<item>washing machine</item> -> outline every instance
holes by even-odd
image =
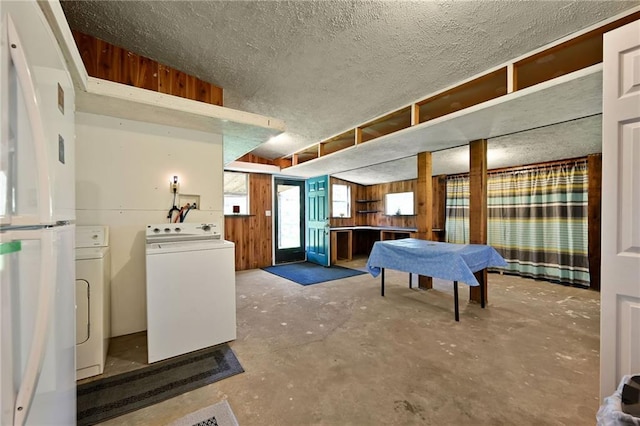
[[[110,332],[110,270],[111,266],[109,244],[109,228],[105,226],[76,226],[76,247],[75,251],[76,261],[76,376],[78,380],[103,373],[109,344]]]
[[[152,363],[236,339],[235,249],[233,243],[223,240],[216,224],[176,223],[168,224],[148,224],[146,232],[146,281],[148,362]]]

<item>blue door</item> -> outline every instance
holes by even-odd
[[[321,176],[306,180],[307,216],[307,261],[326,266],[330,266],[330,259],[329,250],[330,246],[329,223],[329,176]]]

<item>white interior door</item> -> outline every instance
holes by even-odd
[[[640,373],[640,21],[636,21],[604,35],[603,112],[603,167],[602,190],[602,247],[601,334],[600,397],[604,397],[613,394],[623,375]]]

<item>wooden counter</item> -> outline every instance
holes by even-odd
[[[331,264],[335,264],[339,260],[352,260],[354,254],[359,254],[368,255],[375,241],[388,240],[393,240],[405,238],[415,237],[416,229],[411,228],[364,226],[349,226],[347,227],[335,227],[330,229],[331,233],[331,248],[330,250]]]

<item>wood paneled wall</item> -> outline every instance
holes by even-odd
[[[266,210],[272,210],[272,175],[251,173],[249,179],[250,214],[243,216],[225,216],[225,239],[232,241],[236,244],[236,270],[244,270],[264,267],[272,264],[272,218],[265,215]],[[392,192],[400,192],[415,191],[417,180],[411,180],[368,186],[361,185],[331,177],[330,183],[345,184],[351,186],[352,212],[351,218],[330,218],[331,227],[348,226],[382,226],[415,227],[415,216],[384,216],[384,194]],[[441,183],[446,184],[446,179],[442,177],[433,177],[434,191],[434,228],[444,227],[444,209],[436,206],[441,202],[444,206],[444,199],[439,200],[437,186]],[[354,247],[354,253],[368,254],[365,245],[369,249],[375,239],[379,238],[379,232],[373,232],[369,241],[365,241],[361,251]],[[359,209],[377,209],[379,213],[359,214],[355,212]],[[361,204],[355,200],[380,200],[373,203]],[[440,190],[444,195],[444,187]]]
[[[331,177],[331,184],[343,184],[351,186],[351,218],[330,218],[331,227],[350,226],[386,226],[416,228],[416,216],[385,216],[384,211],[384,196],[388,193],[417,191],[417,179],[365,186]],[[445,229],[446,175],[432,177],[433,193],[433,229]],[[360,254],[368,255],[374,242],[380,239],[380,231],[358,231],[357,238],[353,238],[353,252],[356,256]],[[433,240],[443,240],[444,232],[433,232]],[[377,210],[377,213],[357,213],[358,210]],[[368,200],[368,203],[359,203],[355,200]]]
[[[446,218],[446,175],[440,175],[432,177],[433,201],[433,223],[432,240],[437,241],[445,242],[446,232],[445,234]]]
[[[195,77],[152,60],[77,31],[72,31],[74,38],[87,71],[90,76],[128,85],[216,105],[223,106],[223,89],[210,83],[201,80]]]
[[[272,209],[272,176],[267,174],[259,174],[251,173],[249,179],[249,190],[250,214],[245,216],[225,216],[225,240],[235,242],[236,270],[254,269],[272,265],[272,216],[266,216],[265,212]]]
[[[375,203],[368,205],[379,211],[376,213],[363,214],[366,216],[366,223],[363,225],[380,226],[406,227],[413,228],[417,228],[416,216],[388,216],[384,214],[384,203],[385,195],[389,193],[408,192],[416,192],[417,184],[417,179],[407,180],[367,186],[366,189],[366,198],[370,200],[379,200]]]
[[[366,186],[331,177],[330,184],[343,184],[351,186],[351,218],[331,218],[330,222],[331,227],[348,226],[384,226],[407,227],[415,227],[415,216],[384,216],[384,195],[393,192],[406,192],[415,191],[417,180],[410,180]],[[376,213],[356,213],[364,210],[376,210]],[[357,202],[357,200],[365,200],[369,202]]]
[[[417,179],[365,186],[332,177],[330,183],[343,184],[351,186],[351,218],[331,218],[331,227],[348,226],[387,226],[416,228],[416,216],[384,216],[384,195],[388,193],[401,192],[415,192],[417,185]],[[432,177],[433,199],[433,229],[445,229],[446,183],[446,175]],[[377,210],[377,213],[357,213],[358,210]],[[368,203],[359,203],[355,200],[376,200]],[[439,236],[434,233],[434,240],[438,240]]]
[[[588,255],[590,278],[590,289],[600,291],[601,283],[601,204],[602,182],[602,154],[593,154],[588,156],[587,165],[588,163]]]
[[[236,161],[241,162],[246,162],[250,163],[259,164],[276,165],[275,161],[261,157],[255,155],[250,153],[248,153],[243,156],[237,159]]]

